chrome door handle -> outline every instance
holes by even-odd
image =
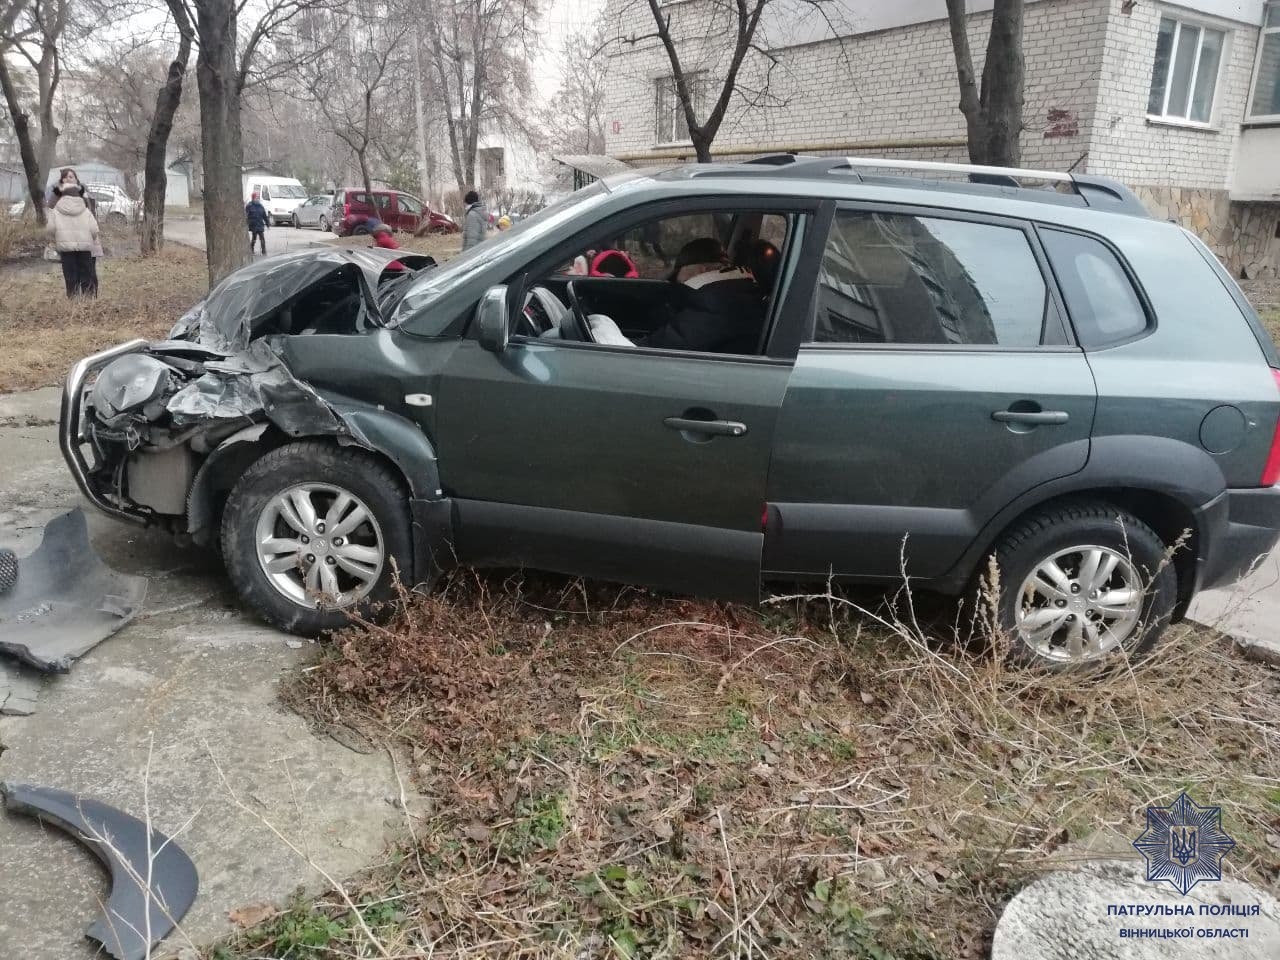
[[[1002,410],[991,413],[992,419],[999,422],[1033,425],[1057,425],[1066,424],[1069,420],[1069,414],[1065,411],[1029,411]]]
[[[742,437],[748,433],[747,426],[742,422],[719,420],[705,420],[676,417],[669,417],[664,419],[664,426],[681,432],[696,433],[712,436]]]

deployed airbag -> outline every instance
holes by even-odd
[[[47,523],[40,546],[29,556],[18,559],[18,574],[12,589],[0,595],[0,652],[10,653],[40,670],[66,673],[73,662],[128,622],[142,609],[147,587],[147,578],[119,573],[106,566],[90,546],[84,513],[77,508]]]
[[[87,928],[85,936],[100,943],[109,955],[120,960],[142,960],[151,948],[171,932],[193,904],[199,885],[197,869],[184,851],[166,835],[148,827],[138,819],[98,801],[53,788],[0,782],[0,792],[10,813],[29,815],[66,831],[102,861],[111,874],[111,891],[100,917]]]

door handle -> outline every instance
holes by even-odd
[[[1032,425],[1057,425],[1066,424],[1069,420],[1069,414],[1065,411],[1041,411],[999,410],[991,414],[992,419],[999,422]]]
[[[683,433],[694,433],[712,436],[740,437],[748,434],[747,426],[742,422],[719,420],[706,420],[677,417],[668,417],[663,420],[665,426]]]

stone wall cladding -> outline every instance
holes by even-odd
[[[947,21],[937,21],[783,49],[769,79],[770,96],[757,106],[735,96],[715,142],[716,153],[783,143],[822,141],[888,142],[965,137],[964,119],[959,111],[956,72]],[[1023,163],[1062,169],[1081,159],[1092,120],[1107,13],[1107,0],[1054,0],[1027,7],[1024,45],[1027,67]],[[623,46],[611,58],[605,116],[608,153],[632,154],[661,148],[655,143],[655,80],[672,72],[665,51],[653,40]],[[713,4],[695,0],[673,8],[673,35],[686,38],[677,47],[686,71],[705,65],[714,75],[726,55],[728,23]],[[613,36],[638,36],[653,30],[648,5],[631,0],[610,0],[606,12]],[[980,73],[991,16],[981,13],[970,18],[971,43]],[[744,64],[744,86],[756,91],[763,88],[764,59],[756,55]],[[943,151],[946,159],[967,159],[963,145]],[[934,158],[939,147],[912,156]]]
[[[1169,185],[1226,189],[1229,180],[1234,149],[1239,134],[1255,58],[1258,28],[1240,24],[1220,24],[1230,30],[1229,59],[1219,78],[1212,130],[1154,124],[1147,120],[1147,107],[1160,19],[1165,13],[1195,20],[1195,15],[1146,1],[1137,5],[1128,16],[1114,11],[1107,30],[1102,55],[1100,93],[1090,136],[1088,170],[1136,185]]]
[[[1227,191],[1201,188],[1138,185],[1133,188],[1154,217],[1176,222],[1195,233],[1219,256],[1234,277],[1249,279],[1280,277],[1280,243],[1276,236],[1280,223],[1280,204],[1230,202]]]

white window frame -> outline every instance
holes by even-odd
[[[1160,18],[1174,21],[1175,29],[1171,44],[1170,58],[1165,79],[1165,89],[1161,112],[1157,114],[1146,113],[1147,121],[1151,124],[1185,127],[1203,130],[1216,130],[1218,125],[1220,102],[1219,93],[1222,87],[1223,79],[1231,58],[1233,31],[1224,24],[1183,15],[1181,11],[1174,11],[1160,8]],[[1183,25],[1201,30],[1194,66],[1188,81],[1187,116],[1168,115],[1167,111],[1172,91],[1172,77],[1176,64],[1179,41]],[[1194,99],[1194,94],[1203,52],[1205,30],[1212,30],[1223,35],[1222,47],[1211,96],[1207,121],[1193,120],[1189,115]],[[1155,80],[1155,65],[1153,61],[1151,81]],[[1150,83],[1147,89],[1148,101],[1150,96]]]
[[[1252,78],[1246,103],[1244,124],[1255,124],[1280,123],[1280,113],[1264,114],[1251,114],[1251,110],[1255,99],[1257,85],[1259,81],[1266,38],[1272,35],[1280,35],[1280,3],[1269,3],[1264,7],[1263,18],[1263,28],[1260,30]],[[1277,19],[1275,26],[1267,27],[1268,18],[1274,14]]]
[[[653,82],[655,111],[654,124],[655,146],[659,147],[680,146],[688,146],[692,144],[691,138],[678,139],[663,139],[658,135],[657,124],[659,118],[656,116],[659,84],[668,84],[673,102],[673,110],[677,116],[683,116],[683,108],[680,102],[674,74],[665,74],[654,77]],[[686,82],[694,85],[693,95],[695,115],[705,109],[706,87],[708,71],[699,71],[685,72]]]

